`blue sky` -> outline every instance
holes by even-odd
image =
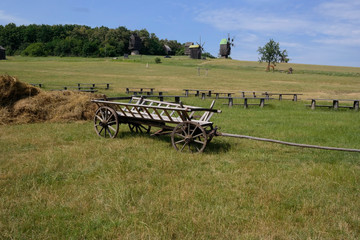
[[[93,27],[102,26],[113,28],[124,26],[131,30],[146,28],[151,33],[155,33],[159,38],[172,40],[176,40],[182,43],[190,41],[195,42],[205,42],[204,49],[214,55],[218,56],[220,40],[228,35],[235,36],[235,46],[232,50],[231,57],[240,60],[257,61],[258,57],[257,48],[266,44],[271,38],[280,43],[280,48],[288,51],[290,62],[309,64],[346,66],[360,67],[360,0],[305,0],[301,1],[285,0],[210,0],[204,1],[136,0],[132,1],[114,0],[103,1],[87,0],[2,0],[0,6],[0,25],[5,25],[12,22],[17,25],[40,24],[79,24]]]

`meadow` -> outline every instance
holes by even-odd
[[[217,137],[208,145],[203,154],[185,154],[174,151],[169,136],[157,137],[130,133],[128,126],[122,125],[117,139],[102,139],[96,135],[92,121],[0,125],[0,239],[360,239],[360,154],[356,153],[307,149],[241,139]],[[272,100],[263,109],[253,106],[247,109],[237,106],[230,108],[224,104],[227,100],[218,100],[214,108],[223,110],[211,119],[223,132],[268,138],[299,143],[348,148],[359,148],[360,132],[360,113],[347,109],[311,109],[305,106],[311,98],[360,99],[360,68],[290,64],[279,64],[274,72],[265,72],[266,64],[222,59],[193,60],[183,57],[161,58],[162,64],[156,64],[151,56],[130,57],[130,59],[64,58],[46,57],[42,58],[12,57],[0,62],[0,74],[8,74],[28,83],[43,83],[46,90],[79,83],[111,83],[111,90],[100,90],[108,96],[124,96],[126,87],[154,87],[172,94],[183,94],[184,87],[236,92],[241,90],[303,93],[298,102]],[[208,107],[213,99],[183,98],[185,104]],[[284,73],[289,67],[294,68],[294,74]]]

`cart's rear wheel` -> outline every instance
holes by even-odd
[[[201,152],[205,149],[207,142],[207,135],[203,127],[196,123],[188,121],[179,124],[175,127],[171,135],[171,139],[173,147],[177,150],[183,152]]]
[[[114,138],[117,136],[119,129],[119,119],[117,113],[111,108],[106,106],[102,106],[100,107],[99,107],[95,114],[94,121],[94,125],[96,133],[100,136],[106,138],[111,137],[109,138]]]
[[[149,133],[151,129],[151,126],[144,125],[140,124],[133,123],[129,123],[128,125],[131,132],[142,133]]]

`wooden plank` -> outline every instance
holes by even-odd
[[[121,108],[121,107],[117,106],[118,110],[120,110],[123,114],[125,117],[126,115],[125,111]]]
[[[158,113],[157,109],[155,108],[154,110],[156,114],[157,114],[161,121],[162,120],[163,120],[162,116]]]
[[[177,111],[177,112],[179,116],[182,120],[183,121],[188,121],[187,116],[186,116],[182,114],[184,112],[182,111]]]
[[[184,111],[182,111],[183,116],[184,115],[183,119],[185,119],[185,121],[190,121],[191,119],[188,114],[188,112]]]
[[[154,119],[152,115],[151,113],[150,115],[150,113],[147,109],[146,107],[142,106],[143,110],[144,109],[151,119]]]
[[[145,118],[144,117],[141,113],[141,111],[139,111],[138,107],[135,107],[135,109],[141,117],[141,118]]]
[[[125,106],[126,108],[130,114],[134,117],[135,117],[135,116],[131,110],[126,104]]]
[[[174,122],[174,121],[167,111],[165,109],[164,111],[165,113],[168,117],[170,121]]]

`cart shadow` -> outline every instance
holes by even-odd
[[[231,146],[232,145],[228,143],[214,139],[211,142],[207,143],[207,144],[203,152],[203,154],[218,154],[222,153],[227,152],[230,150]],[[131,138],[139,136],[144,137],[158,141],[169,143],[169,147],[173,148],[173,150],[175,150],[171,144],[171,138],[169,135],[157,136],[151,136],[150,134],[142,133],[125,132],[121,132],[120,134],[120,138]]]

